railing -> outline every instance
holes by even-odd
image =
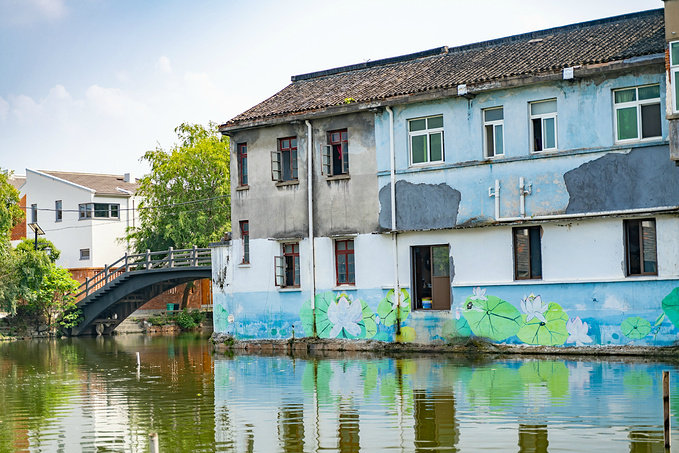
[[[211,265],[211,252],[209,248],[199,248],[195,246],[190,249],[174,250],[171,246],[168,250],[151,252],[150,250],[140,254],[126,254],[111,265],[105,265],[104,269],[93,276],[80,285],[76,297],[77,301],[82,299],[125,273],[135,271],[146,271],[156,269],[186,267],[199,267]]]

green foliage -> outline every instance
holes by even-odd
[[[173,319],[166,315],[160,315],[156,316],[148,317],[147,322],[153,326],[162,326],[169,325],[173,323]]]
[[[202,312],[198,310],[193,310],[195,311],[190,312],[191,317],[192,317],[194,322],[198,325],[205,321],[206,317],[205,313]]]
[[[55,262],[60,256],[61,252],[56,248],[52,242],[44,238],[40,237],[38,239],[37,250],[46,253],[49,258],[51,262]],[[18,252],[27,252],[35,250],[35,240],[26,238],[21,241],[16,247],[15,250]]]
[[[190,314],[187,309],[182,310],[182,311],[175,315],[175,321],[177,325],[184,330],[192,329],[198,327],[199,322],[198,324],[194,319],[191,312]]]
[[[19,193],[9,182],[9,175],[0,170],[0,246],[6,246],[10,239],[11,229],[24,218],[25,214],[19,207]]]
[[[175,129],[180,142],[167,151],[159,147],[145,153],[142,159],[150,164],[152,171],[141,179],[137,195],[142,197],[139,207],[140,222],[137,229],[129,230],[126,239],[134,241],[137,251],[154,250],[165,250],[171,246],[178,249],[195,245],[203,247],[222,238],[230,228],[230,174],[229,170],[230,154],[228,137],[222,137],[213,122],[207,128],[200,125],[183,123]]]

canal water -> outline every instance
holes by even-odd
[[[672,416],[679,412],[679,376],[676,364],[640,361],[518,358],[495,360],[471,359],[460,356],[375,357],[349,356],[322,359],[241,355],[213,355],[206,338],[197,336],[155,337],[129,335],[109,338],[88,338],[0,343],[0,452],[31,451],[148,451],[148,433],[158,433],[161,452],[227,451],[244,452],[480,452],[663,452],[661,382],[662,370],[670,370],[672,378]],[[679,442],[679,431],[673,431],[674,438]],[[137,351],[142,365],[137,367]]]

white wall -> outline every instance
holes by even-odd
[[[127,242],[118,240],[125,236],[125,231],[129,221],[131,226],[131,217],[133,213],[130,209],[132,205],[130,198],[126,197],[100,196],[96,194],[93,198],[94,203],[120,204],[120,219],[95,218],[82,221],[91,224],[93,245],[92,254],[92,261],[93,265],[98,267],[113,263],[123,256],[126,251],[128,251]]]

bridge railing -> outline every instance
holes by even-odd
[[[94,292],[125,273],[133,271],[147,271],[155,269],[183,267],[198,267],[211,265],[211,252],[209,248],[199,248],[195,246],[190,249],[180,249],[176,250],[171,247],[167,250],[150,252],[150,250],[140,254],[126,254],[111,265],[105,265],[103,269],[80,285],[76,294],[76,299],[79,300]]]

